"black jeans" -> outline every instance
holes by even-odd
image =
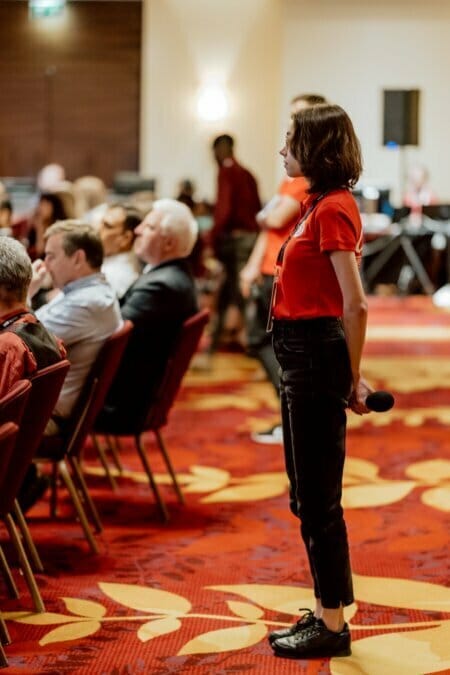
[[[352,381],[349,356],[342,325],[339,319],[325,317],[311,320],[275,320],[273,330],[273,347],[281,369],[280,392],[286,467],[290,483],[291,511],[301,520],[301,533],[307,552],[314,584],[315,595],[325,608],[335,608],[353,603],[353,590],[346,528],[341,504],[342,482],[345,455],[346,409]]]

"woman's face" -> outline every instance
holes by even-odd
[[[291,152],[290,145],[290,139],[292,135],[292,123],[287,131],[286,136],[285,143],[283,147],[280,151],[281,156],[284,158],[284,162],[283,162],[286,172],[289,177],[298,177],[303,175],[299,161],[295,158]]]
[[[41,198],[38,204],[37,209],[37,213],[38,217],[41,221],[45,223],[49,222],[53,222],[53,214],[54,216],[53,204],[48,200],[44,198]]]

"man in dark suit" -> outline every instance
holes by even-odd
[[[107,398],[105,406],[96,423],[97,430],[128,434],[145,417],[146,411],[163,374],[171,348],[185,320],[197,311],[197,302],[194,281],[187,258],[191,252],[197,237],[197,223],[186,205],[171,199],[162,199],[154,202],[152,209],[136,229],[135,252],[146,265],[142,274],[126,293],[121,302],[122,317],[133,322],[134,328],[119,369]]]

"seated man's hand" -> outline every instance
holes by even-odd
[[[36,259],[32,264],[33,273],[29,288],[28,294],[31,299],[35,294],[43,287],[47,274],[47,269],[44,261],[40,259]]]

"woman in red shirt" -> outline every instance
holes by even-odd
[[[274,350],[281,367],[281,404],[286,467],[290,483],[291,509],[301,522],[301,533],[306,549],[313,579],[316,602],[315,612],[307,611],[293,627],[270,634],[269,640],[276,655],[298,658],[347,655],[351,654],[349,629],[344,620],[343,607],[354,602],[346,528],[341,503],[343,469],[345,456],[346,407],[359,414],[368,413],[365,399],[370,390],[360,375],[360,362],[365,337],[367,306],[358,268],[362,244],[362,227],[358,209],[350,189],[358,180],[362,167],[360,147],[349,117],[339,106],[324,104],[305,109],[294,114],[282,153],[288,176],[305,176],[310,185],[308,198],[303,202],[301,219],[280,251],[273,295],[272,312]]]

